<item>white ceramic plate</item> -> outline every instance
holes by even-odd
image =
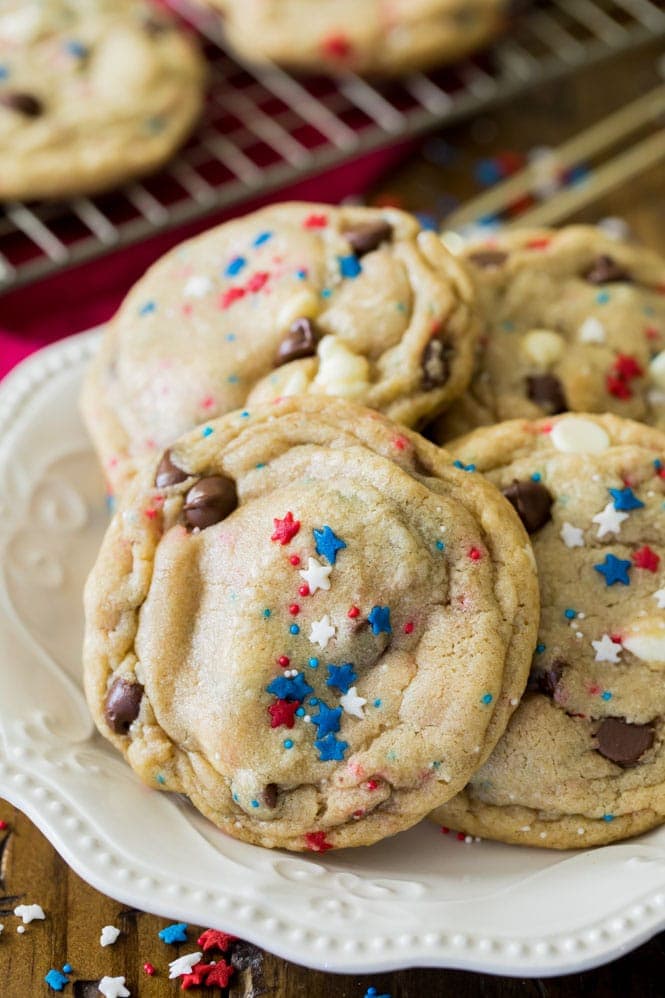
[[[313,856],[275,852],[237,842],[215,829],[184,800],[145,788],[110,746],[94,731],[81,690],[79,655],[82,632],[81,590],[107,520],[102,481],[76,408],[82,373],[100,334],[88,333],[62,342],[30,358],[0,386],[0,792],[28,814],[77,873],[100,890],[125,903],[171,918],[226,929],[297,963],[338,972],[374,972],[417,965],[450,967],[529,976],[565,973],[606,962],[665,928],[665,828],[630,842],[586,852],[558,853],[482,842],[467,845],[427,824],[370,848]]]

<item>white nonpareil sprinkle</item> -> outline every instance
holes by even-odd
[[[120,934],[120,929],[111,925],[107,925],[102,928],[100,938],[100,944],[102,947],[106,947],[115,943]]]
[[[99,981],[98,988],[99,992],[106,998],[130,998],[131,993],[125,986],[125,976],[113,977],[105,976]]]
[[[194,952],[180,957],[169,963],[169,979],[174,979],[185,974],[191,973],[194,966],[201,960],[202,952]]]
[[[24,934],[26,930],[24,925],[20,924],[19,923],[16,930],[18,934]]]
[[[21,918],[24,924],[28,924],[37,919],[45,919],[45,914],[41,906],[37,904],[33,904],[31,905],[19,905],[14,909],[14,913],[16,916]]]
[[[604,343],[606,339],[606,334],[604,326],[597,317],[589,316],[584,321],[578,329],[578,336],[580,341],[584,343],[593,343],[597,344]]]
[[[211,279],[204,275],[193,275],[188,280],[183,289],[183,293],[184,297],[202,298],[211,291],[213,287],[213,283]]]

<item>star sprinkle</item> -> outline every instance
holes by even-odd
[[[584,546],[583,530],[574,526],[568,522],[564,522],[560,531],[560,535],[565,544],[569,548]]]
[[[311,721],[318,728],[317,740],[322,740],[327,734],[338,732],[340,727],[340,720],[342,713],[342,707],[330,708],[324,701],[318,700],[319,711],[317,715],[312,715]]]
[[[99,992],[106,998],[130,998],[130,992],[125,986],[125,976],[113,977],[105,976],[99,981],[98,988]]]
[[[234,973],[234,967],[226,963],[222,958],[213,965],[208,965],[209,969],[206,975],[206,987],[212,987],[227,988]]]
[[[43,979],[52,990],[59,992],[63,991],[65,985],[69,983],[69,978],[55,968],[51,968]]]
[[[320,556],[325,557],[330,564],[334,565],[336,561],[337,552],[347,547],[346,543],[342,539],[338,537],[328,525],[324,525],[320,530],[314,529],[313,534],[315,541],[316,551]]]
[[[100,944],[102,947],[106,947],[115,943],[120,935],[120,929],[111,925],[107,925],[102,928],[100,938]]]
[[[200,962],[193,967],[190,973],[186,973],[182,975],[181,984],[181,990],[187,990],[191,987],[199,987],[207,983],[207,977],[208,971],[212,965]]]
[[[312,622],[309,637],[310,642],[318,644],[321,649],[325,649],[330,639],[335,636],[336,629],[330,622],[329,615],[325,614],[321,619]]]
[[[312,693],[313,689],[307,683],[300,672],[295,677],[277,676],[266,689],[280,700],[298,701],[302,702],[306,696]]]
[[[207,929],[197,938],[197,945],[201,947],[205,954],[212,949],[218,949],[223,952],[227,951],[232,943],[237,941],[238,937],[218,930],[211,929]]]
[[[652,598],[657,599],[657,604],[659,609],[665,609],[665,586],[652,594]]]
[[[288,511],[283,519],[275,518],[273,520],[275,530],[271,536],[271,541],[277,541],[283,546],[289,543],[300,530],[300,521],[294,520],[292,512]]]
[[[388,633],[392,633],[392,628],[390,622],[390,607],[374,606],[369,614],[368,619],[372,629],[373,634],[377,635],[382,632]]]
[[[328,842],[325,837],[325,832],[320,831],[307,833],[304,836],[307,847],[310,851],[324,853],[330,849],[334,848],[332,844]]]
[[[276,728],[282,726],[292,729],[295,723],[295,711],[300,707],[300,702],[278,699],[275,703],[269,706],[267,710],[271,717],[271,728]]]
[[[619,663],[622,649],[621,644],[614,641],[608,633],[602,635],[600,640],[591,642],[595,652],[595,661],[599,662],[606,661],[604,662]]]
[[[619,535],[622,522],[628,518],[628,513],[619,512],[613,503],[609,502],[602,511],[592,518],[592,522],[599,524],[597,537],[601,538],[610,533]]]
[[[622,489],[608,489],[614,500],[614,509],[624,511],[630,511],[644,507],[644,503],[637,498],[631,488],[627,487]]]
[[[351,686],[345,694],[340,697],[340,704],[345,712],[358,718],[363,719],[364,715],[363,709],[367,701],[363,698],[357,695],[357,690],[355,686]]]
[[[654,573],[657,571],[660,561],[660,556],[647,545],[645,545],[633,553],[632,557],[634,565],[638,568],[642,568]]]
[[[22,919],[23,924],[28,924],[35,920],[40,920],[45,919],[45,914],[41,906],[37,904],[33,904],[31,905],[19,905],[14,908],[14,915]]]
[[[315,559],[311,557],[308,560],[308,568],[305,570],[300,570],[299,574],[306,582],[312,595],[319,589],[324,590],[330,590],[330,585],[329,576],[332,570],[332,565],[327,566],[322,564]]]
[[[594,565],[594,569],[604,576],[606,585],[610,586],[618,582],[624,585],[630,585],[630,580],[628,576],[628,571],[632,566],[630,561],[616,558],[613,554],[607,554],[604,561],[600,564]]]
[[[169,979],[173,979],[187,974],[191,974],[194,966],[199,963],[203,954],[200,952],[194,952],[189,954],[186,954],[169,963]]]
[[[316,740],[314,744],[319,752],[319,761],[339,761],[343,760],[345,751],[348,747],[348,743],[337,739],[333,733],[329,733],[324,738]]]
[[[158,932],[159,938],[164,942],[170,945],[187,941],[187,923],[174,923],[167,926]]]
[[[354,670],[352,663],[345,663],[341,666],[329,665],[328,668],[329,677],[326,681],[326,686],[338,688],[344,694],[348,693],[351,686],[358,677]]]

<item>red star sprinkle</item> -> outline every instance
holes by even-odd
[[[143,972],[149,976],[154,976],[156,972],[155,967],[151,963],[147,962],[143,964]]]
[[[326,841],[325,832],[320,831],[318,832],[305,833],[305,839],[307,847],[310,851],[323,853],[333,848],[333,845]]]
[[[264,288],[269,279],[270,275],[266,272],[256,272],[248,281],[246,285],[247,292],[256,293]]]
[[[300,521],[294,520],[292,512],[288,511],[283,519],[275,518],[273,520],[275,530],[271,536],[271,541],[277,541],[283,546],[289,543],[300,530]]]
[[[629,380],[643,375],[643,370],[638,361],[633,356],[619,353],[614,362],[613,368],[617,375],[624,379]]]
[[[316,229],[325,228],[328,223],[328,217],[324,214],[311,214],[304,220],[303,227],[311,229]]]
[[[221,959],[213,965],[208,965],[209,969],[205,980],[206,987],[215,987],[224,988],[228,987],[230,981],[234,973],[234,969],[232,965],[227,964],[225,960]]]
[[[242,299],[246,293],[244,289],[240,287],[231,287],[221,294],[219,300],[220,308],[224,310],[228,308],[238,300]]]
[[[660,334],[659,330],[652,326],[648,326],[645,330],[645,335],[647,339],[651,340],[655,340],[659,338]]]
[[[606,386],[608,393],[622,400],[626,400],[632,398],[633,394],[632,390],[627,382],[620,377],[609,374],[606,377]]]
[[[279,699],[267,708],[271,718],[271,728],[276,728],[281,726],[285,726],[290,729],[294,728],[295,718],[295,712],[300,706],[300,701],[288,701]]]
[[[651,572],[656,572],[658,568],[660,560],[660,556],[647,545],[633,553],[633,561],[636,567],[645,569]]]
[[[212,949],[218,949],[224,953],[228,950],[232,942],[236,941],[239,937],[218,930],[208,929],[201,934],[197,940],[197,946],[201,947],[204,953]]]
[[[181,990],[187,990],[191,987],[200,986],[207,982],[207,973],[210,965],[199,961],[192,969],[190,973],[182,975],[181,982]]]

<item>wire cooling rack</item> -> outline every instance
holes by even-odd
[[[211,83],[205,114],[195,135],[164,171],[140,183],[130,183],[112,194],[57,203],[7,203],[0,210],[0,293],[217,211],[444,123],[459,119],[544,81],[665,35],[665,0],[554,0],[531,8],[492,49],[451,68],[377,85],[352,75],[338,81],[327,77],[294,78],[276,66],[259,67],[240,62],[227,52],[217,19],[181,0],[169,0],[172,7],[195,26],[207,42]]]

